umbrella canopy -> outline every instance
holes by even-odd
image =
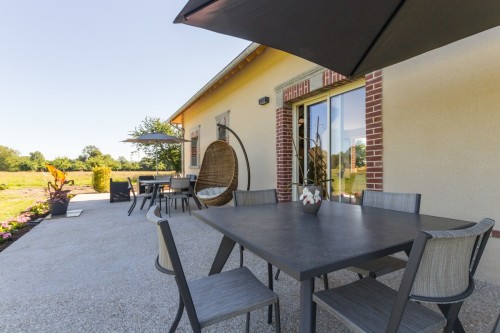
[[[182,138],[177,137],[168,135],[163,133],[148,133],[140,136],[127,139],[121,142],[127,142],[147,144],[164,144],[162,143],[170,144],[174,144],[178,143],[189,142],[189,141]]]
[[[500,25],[500,0],[297,0],[190,0],[173,22],[182,23],[249,40],[291,53],[347,76],[358,76],[400,62],[431,50]]]
[[[163,133],[148,133],[140,136],[127,139],[121,142],[126,142],[146,144],[155,144],[155,154],[156,172],[158,175],[158,162],[157,149],[157,145],[162,144],[179,144],[185,142],[191,142],[185,139],[173,136],[168,135]]]

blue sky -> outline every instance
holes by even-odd
[[[0,144],[14,149],[25,155],[40,150],[48,160],[61,155],[76,159],[86,145],[95,145],[103,152],[116,157],[123,156],[130,160],[133,149],[131,144],[121,143],[146,116],[166,119],[182,105],[246,47],[250,42],[171,22],[188,0],[82,0],[78,1],[50,0],[0,0]]]

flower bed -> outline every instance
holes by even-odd
[[[23,230],[28,226],[28,222],[33,221],[48,214],[48,208],[46,202],[38,202],[16,217],[0,222],[0,251],[6,248],[13,240],[19,238],[17,237],[20,233],[24,234]]]

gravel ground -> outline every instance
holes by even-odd
[[[139,210],[138,205],[131,216],[127,216],[128,202],[110,204],[107,196],[102,194],[78,195],[72,202],[69,209],[84,209],[80,217],[45,220],[7,249],[0,253],[0,332],[164,332],[168,330],[176,311],[178,293],[173,277],[158,272],[154,266],[157,250],[156,226],[145,219],[146,210]],[[188,280],[195,279],[207,274],[221,238],[220,233],[178,209],[172,215],[170,222]],[[464,303],[460,316],[467,332],[489,333],[500,310],[500,286],[477,280],[475,293]],[[275,284],[275,290],[280,296],[282,323],[282,332],[297,332],[299,317],[299,283],[283,273]],[[349,332],[342,325],[319,309],[317,319],[319,332]],[[259,258],[245,250],[245,263],[257,277],[267,283],[267,265]],[[267,308],[252,312],[251,332],[274,332],[274,326],[266,324]],[[208,328],[204,332],[244,332],[244,316]],[[355,274],[345,271],[329,274],[330,287],[344,284],[358,279]],[[398,286],[402,273],[396,273],[379,280],[393,287]],[[191,332],[188,320],[185,313],[176,332]],[[225,268],[234,268],[238,266],[238,252],[234,250]],[[317,279],[316,288],[322,288],[322,282]]]

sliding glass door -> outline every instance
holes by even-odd
[[[296,157],[294,161],[294,182],[300,184],[317,182],[324,186],[324,195],[331,200],[349,203],[359,203],[361,192],[366,186],[365,89],[363,87],[336,94],[326,95],[322,98],[307,101],[296,106],[296,121],[294,147],[294,153]],[[295,193],[299,193],[300,188],[296,187]]]

